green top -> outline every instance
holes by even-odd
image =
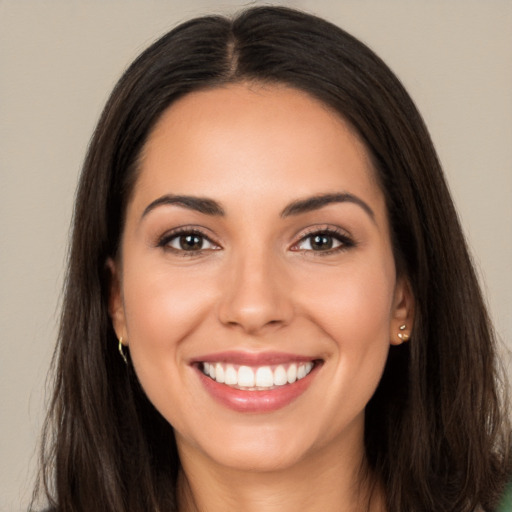
[[[512,482],[510,483],[509,483],[505,491],[505,493],[496,512],[512,512]]]

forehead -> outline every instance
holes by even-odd
[[[135,187],[134,202],[142,198],[147,202],[164,193],[207,195],[222,201],[236,198],[257,204],[262,199],[285,203],[298,197],[331,192],[351,192],[379,201],[382,196],[368,152],[353,129],[335,112],[306,93],[285,86],[249,84],[233,84],[224,87],[191,93],[177,101],[166,110],[151,132],[141,156],[139,174]]]

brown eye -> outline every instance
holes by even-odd
[[[160,241],[158,245],[165,248],[165,247],[178,252],[199,252],[205,250],[215,250],[220,248],[203,234],[189,231],[184,231],[166,236]]]
[[[296,244],[291,249],[295,251],[300,251],[322,253],[330,254],[334,252],[354,247],[355,242],[344,233],[331,230],[324,230],[320,231],[314,232],[305,236]]]
[[[328,250],[333,248],[334,242],[333,237],[329,235],[323,234],[318,234],[310,237],[310,241],[311,249],[317,251]]]
[[[186,234],[178,237],[177,241],[180,249],[187,251],[195,251],[203,249],[204,238],[202,236],[195,234]]]
[[[315,233],[303,238],[297,245],[298,250],[314,251],[319,252],[324,251],[328,251],[339,247],[343,245],[343,243],[338,236],[333,235],[329,233]]]

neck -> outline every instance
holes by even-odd
[[[242,471],[217,465],[210,460],[197,464],[198,457],[187,457],[185,453],[181,454],[183,467],[178,482],[178,499],[180,512],[237,512],[241,510],[248,512],[300,512],[311,511],[334,512],[385,512],[384,495],[381,486],[370,472],[361,456],[361,451],[357,450],[334,452],[331,447],[326,447],[325,453],[318,453],[299,462],[290,467],[273,471]]]

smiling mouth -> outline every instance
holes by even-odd
[[[220,362],[205,362],[199,363],[199,367],[202,373],[219,384],[223,384],[234,389],[250,391],[266,391],[282,387],[299,381],[306,377],[313,369],[317,365],[318,361],[306,361],[275,365],[255,366],[237,365]]]

